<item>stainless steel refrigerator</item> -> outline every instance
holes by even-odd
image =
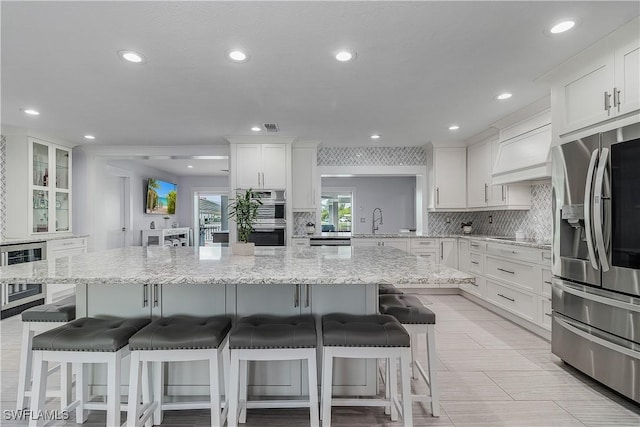
[[[553,149],[553,237],[552,352],[569,364],[640,404],[640,123],[573,141]]]

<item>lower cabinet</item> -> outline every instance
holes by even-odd
[[[486,297],[488,301],[532,322],[536,321],[537,298],[532,294],[517,290],[513,288],[497,282],[487,279],[486,281],[487,293]]]
[[[458,269],[458,238],[441,238],[440,241],[440,263],[452,268]]]
[[[67,239],[61,239],[51,240],[47,242],[46,251],[46,259],[55,265],[56,269],[63,268],[69,268],[69,264],[65,261],[58,262],[57,259],[75,255],[87,253],[87,238],[69,238]],[[48,283],[47,288],[46,303],[50,303],[74,294],[75,288],[75,284],[60,284]]]

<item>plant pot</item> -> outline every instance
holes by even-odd
[[[306,233],[310,235],[315,233],[315,226],[307,226],[305,227]]]
[[[470,226],[463,226],[463,233],[466,234],[470,234],[472,231],[472,227]]]
[[[239,242],[231,245],[231,250],[234,255],[245,256],[250,256],[254,255],[255,251],[255,243],[249,243]]]

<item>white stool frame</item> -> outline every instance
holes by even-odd
[[[120,380],[122,359],[130,354],[128,345],[114,352],[82,351],[67,351],[33,350],[34,364],[34,375],[31,408],[32,414],[37,414],[45,408],[47,376],[45,371],[49,362],[74,363],[76,370],[76,400],[61,410],[76,410],[76,423],[84,423],[88,415],[85,409],[99,409],[107,411],[106,426],[120,426],[120,414],[122,407],[120,401]],[[87,385],[84,380],[86,372],[84,364],[90,363],[107,363],[107,388],[106,403],[88,403],[88,394]],[[44,422],[43,418],[36,419],[32,418],[29,423],[30,427],[42,426]]]
[[[291,348],[231,349],[231,368],[228,400],[229,404],[228,427],[237,427],[238,423],[246,423],[246,408],[287,408],[310,407],[310,426],[319,427],[318,391],[317,376],[316,347],[312,348]],[[247,401],[247,377],[248,361],[291,360],[304,360],[307,360],[308,370],[309,400],[273,400]]]
[[[410,375],[410,369],[411,351],[409,347],[359,347],[323,346],[322,384],[322,426],[327,427],[331,426],[331,406],[383,406],[390,409],[392,422],[397,420],[398,411],[401,411],[405,427],[413,427],[412,405]],[[375,398],[369,399],[336,399],[332,397],[333,358],[364,358],[387,359],[388,370],[390,378],[387,382],[389,386],[384,399]],[[402,404],[398,398],[396,375],[396,359],[400,359],[402,398]]]
[[[223,362],[224,382],[224,390],[227,394],[229,379],[229,364],[228,333],[217,348],[203,349],[135,350],[131,352],[131,361],[126,426],[131,427],[151,424],[151,415],[153,415],[153,424],[158,425],[163,422],[163,410],[211,409],[211,423],[212,427],[223,426],[227,416],[228,408],[228,398],[221,402],[219,370],[221,361]],[[205,360],[209,361],[210,381],[210,401],[164,403],[164,362],[194,361]],[[144,376],[148,371],[147,363],[153,363],[153,400],[152,402],[148,381]],[[138,399],[140,395],[141,373],[143,386],[142,385],[143,404],[138,406]],[[142,372],[140,370],[140,363],[144,364]]]
[[[16,402],[16,409],[20,410],[25,408],[25,401],[27,397],[31,397],[33,360],[33,353],[32,349],[33,337],[38,333],[44,332],[66,324],[66,321],[60,322],[49,322],[23,321],[22,343],[19,372],[17,397]],[[59,370],[60,370],[60,390],[47,390],[46,397],[60,397],[61,409],[67,407],[72,398],[71,377],[72,371],[67,363],[60,363],[62,364],[48,370],[48,376]]]

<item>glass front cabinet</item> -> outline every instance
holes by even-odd
[[[30,182],[29,189],[32,200],[28,215],[29,223],[30,234],[66,232],[71,232],[71,166],[72,154],[71,149],[33,138],[29,138],[29,172]]]

